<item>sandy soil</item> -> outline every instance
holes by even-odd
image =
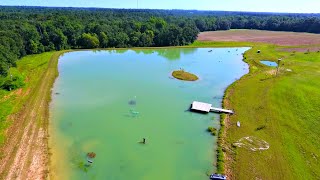
[[[264,31],[256,30],[232,30],[228,31],[221,31],[203,32],[199,34],[198,39],[200,41],[225,41],[248,42],[258,42],[274,44],[286,46],[312,45],[320,45],[320,34],[303,33],[287,32]]]
[[[42,75],[41,82],[33,89],[28,89],[24,91],[20,90],[15,91],[18,96],[25,96],[30,93],[29,99],[27,101],[19,112],[10,116],[9,119],[12,123],[6,134],[7,138],[4,146],[0,150],[1,154],[0,159],[0,179],[31,179],[29,180],[46,179],[48,176],[48,164],[49,160],[48,145],[48,133],[47,129],[48,121],[48,114],[51,88],[56,75],[56,69],[57,57],[53,56],[50,61],[48,70]]]
[[[227,132],[229,127],[232,125],[230,120],[229,115],[227,115],[224,120],[225,124],[225,129],[223,133],[223,147],[225,150],[224,154],[225,162],[224,166],[225,170],[225,175],[226,175],[228,179],[234,179],[232,171],[232,165],[234,162],[233,152],[231,146],[225,142],[226,132]],[[225,108],[226,107],[230,107],[230,103],[228,98],[224,98],[223,103]],[[230,95],[232,95],[233,91],[233,89],[230,89],[228,93]]]

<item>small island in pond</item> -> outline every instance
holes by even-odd
[[[187,81],[195,81],[199,79],[197,76],[191,73],[187,72],[182,69],[178,70],[172,72],[172,76],[176,78],[177,79]]]

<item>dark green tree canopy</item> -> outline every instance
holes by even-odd
[[[197,36],[200,31],[210,31],[234,29],[255,29],[281,31],[288,31],[320,33],[320,14],[291,14],[236,12],[179,10],[111,9],[87,8],[57,8],[35,7],[10,7],[0,6],[0,76],[6,76],[9,67],[15,66],[16,60],[27,54],[34,54],[49,51],[73,48],[143,47],[150,46],[171,46],[186,45],[192,43],[196,40]]]
[[[78,45],[83,48],[95,48],[99,47],[100,43],[98,38],[96,34],[83,33],[79,39]]]

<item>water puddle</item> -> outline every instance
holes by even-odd
[[[267,66],[273,67],[277,67],[279,65],[277,63],[272,61],[263,60],[259,62]]]

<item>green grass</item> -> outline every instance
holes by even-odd
[[[222,141],[219,145],[218,152],[218,172],[222,172],[224,168],[221,167],[225,160],[221,160],[221,151],[225,150],[227,155],[234,160],[227,162],[227,167],[232,170],[233,174],[232,178],[239,179],[316,179],[320,177],[320,118],[320,77],[320,53],[312,52],[308,54],[300,53],[283,52],[278,50],[280,47],[275,45],[231,42],[214,43],[206,42],[196,42],[192,46],[222,47],[249,46],[254,47],[244,54],[245,61],[250,64],[250,73],[233,84],[227,89],[223,104],[228,108],[234,109],[236,115],[230,116],[230,122],[224,134],[219,132],[219,142],[222,135]],[[236,148],[231,145],[241,138],[248,136],[255,136],[268,142],[270,146],[269,150],[258,152],[254,152],[241,148]],[[263,60],[277,61],[278,58],[283,58],[279,75],[271,74],[275,69],[263,65],[258,61]],[[236,128],[236,121],[241,121],[241,128]],[[258,49],[262,51],[260,54],[256,53]],[[286,70],[291,68],[292,72]]]
[[[0,90],[0,147],[4,143],[5,139],[5,131],[8,127],[10,125],[10,121],[8,119],[8,115],[18,112],[29,97],[30,93],[29,92],[39,83],[41,75],[45,72],[48,66],[48,63],[53,53],[53,52],[27,56],[18,61],[17,62],[17,68],[11,68],[10,71],[13,74],[18,74],[22,75],[25,79],[25,86],[21,89],[10,91]]]
[[[211,135],[215,136],[217,133],[217,129],[213,127],[208,127],[207,130]]]
[[[177,70],[172,72],[172,76],[176,78],[177,79],[185,81],[194,81],[198,80],[198,77],[195,75],[191,73],[187,72],[183,70]]]

